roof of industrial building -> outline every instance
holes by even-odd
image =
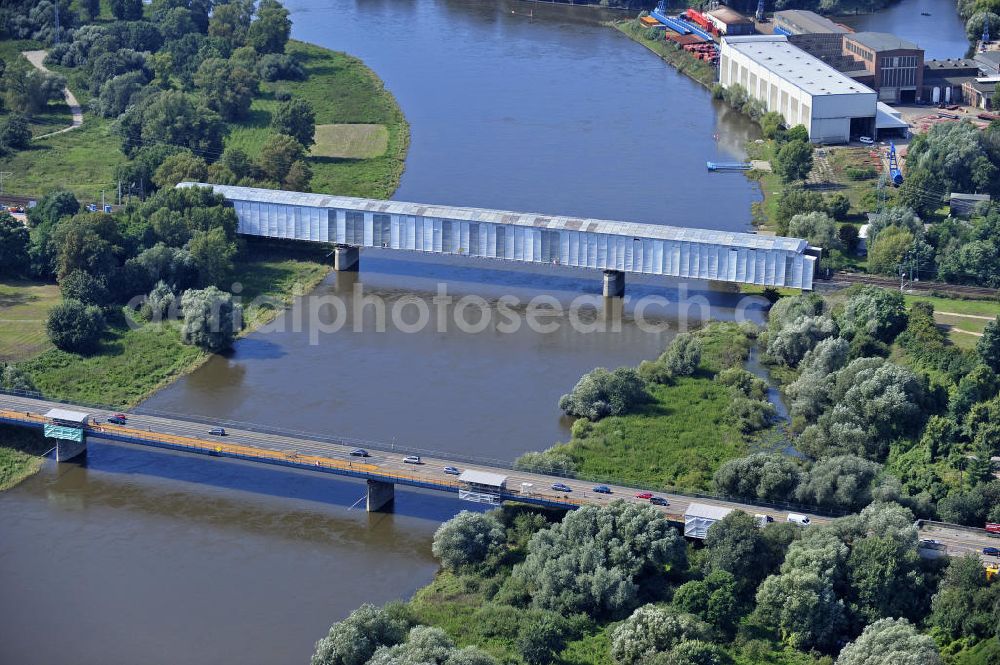
[[[85,424],[89,416],[87,413],[58,408],[53,408],[46,413],[44,417],[54,420],[73,423]]]
[[[803,252],[807,246],[806,240],[785,237],[650,224],[485,209],[357,198],[269,189],[186,182],[177,187],[203,186],[213,188],[215,192],[230,200],[323,208],[329,208],[401,215],[418,216],[449,220],[488,223],[549,229],[587,232],[641,238],[741,247],[752,249]]]
[[[876,129],[902,129],[908,127],[908,123],[902,119],[898,113],[890,106],[882,102],[877,102],[876,107]]]
[[[774,18],[791,26],[804,34],[846,33],[851,31],[848,28],[814,12],[806,10],[784,10],[775,12]]]
[[[690,503],[683,517],[688,518],[692,518],[696,517],[720,520],[733,511],[733,509],[720,506],[698,503]]]
[[[921,50],[917,44],[898,37],[890,33],[876,32],[859,32],[846,36],[845,38],[860,44],[877,52],[896,50]]]
[[[722,6],[707,13],[711,16],[714,17],[728,25],[739,24],[746,24],[754,22],[750,18],[728,7]]]
[[[507,480],[507,476],[500,474],[474,470],[469,469],[462,472],[458,479],[461,482],[490,487],[503,488]]]
[[[969,59],[961,58],[959,59],[925,60],[924,64],[925,70],[936,72],[941,71],[942,73],[951,70],[956,70],[978,68],[979,64],[975,60]]]
[[[773,35],[760,35],[756,36],[726,37],[722,39],[723,44],[750,58],[776,75],[813,96],[856,94],[867,94],[876,95],[875,91],[843,74],[824,62],[790,43],[785,36]]]

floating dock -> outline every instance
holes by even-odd
[[[754,167],[751,163],[745,162],[716,162],[709,161],[706,162],[708,171],[745,171],[750,170]]]

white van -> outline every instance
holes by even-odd
[[[811,523],[810,518],[802,514],[792,513],[787,514],[787,522],[797,524],[801,526],[809,526]]]

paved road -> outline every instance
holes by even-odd
[[[330,461],[329,467],[346,470],[350,464],[355,472],[407,477],[453,491],[457,484],[454,477],[443,473],[444,466],[456,466],[463,470],[473,469],[506,475],[508,488],[515,493],[525,492],[524,496],[572,506],[583,504],[604,505],[615,499],[646,504],[648,500],[636,498],[637,488],[610,484],[611,494],[593,493],[593,482],[511,470],[486,464],[462,464],[445,458],[423,456],[420,466],[403,462],[408,453],[367,448],[371,456],[363,459],[349,455],[355,443],[337,443],[297,433],[288,434],[255,431],[225,423],[227,437],[213,437],[208,435],[211,424],[137,412],[129,414],[127,426],[119,429],[105,422],[112,412],[77,407],[90,414],[100,427],[113,431],[169,435],[200,443],[206,448],[221,445],[234,445],[281,454],[283,458],[324,461]],[[921,537],[939,540],[948,546],[948,554],[981,553],[983,546],[1000,546],[1000,537],[992,537],[984,531],[943,524],[926,524],[921,527]],[[670,493],[656,492],[669,501],[669,506],[659,508],[671,519],[681,522],[690,503],[694,502],[742,510],[751,514],[764,514],[779,522],[787,519],[787,511],[741,503],[691,497]],[[0,409],[38,416],[53,408],[73,408],[67,404],[0,394]],[[570,493],[550,489],[553,482],[563,482],[572,489]],[[807,513],[814,524],[828,523],[831,518]],[[984,562],[997,562],[996,557],[983,557]]]
[[[67,86],[63,92],[65,101],[69,107],[72,117],[72,123],[69,127],[42,135],[34,137],[34,139],[40,139],[67,132],[77,128],[81,126],[83,122],[83,115],[81,107],[72,93]],[[34,51],[26,51],[22,53],[34,67],[44,72],[50,72],[44,65],[44,62],[47,52],[43,50],[38,50]]]

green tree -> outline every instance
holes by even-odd
[[[882,468],[880,464],[852,455],[844,455],[819,459],[804,477],[796,492],[798,500],[805,503],[851,511],[862,508],[871,502],[874,482]]]
[[[953,641],[963,637],[982,640],[992,634],[1000,617],[1000,584],[989,584],[982,562],[977,555],[968,554],[961,557],[953,557],[944,577],[932,601],[932,611],[929,618],[930,623]]]
[[[786,236],[789,220],[797,214],[819,211],[825,211],[826,206],[822,196],[817,192],[805,189],[799,186],[786,186],[776,198],[774,221],[780,233]]]
[[[208,24],[208,33],[210,37],[217,37],[227,46],[229,51],[245,44],[250,26],[253,12],[253,0],[234,0],[225,4],[214,6]]]
[[[97,307],[85,305],[77,301],[68,300],[54,306],[49,312],[46,327],[49,338],[56,347],[64,351],[76,353],[87,353],[96,349],[104,331],[105,323],[101,310]]]
[[[650,659],[650,665],[728,665],[733,662],[723,649],[715,644],[699,640],[686,640],[679,643],[666,654],[659,654]]]
[[[211,352],[217,352],[230,348],[241,325],[241,308],[233,303],[231,295],[211,286],[202,290],[190,290],[184,293],[181,300],[181,306],[184,320],[181,332],[182,341],[186,344],[194,345]]]
[[[983,334],[978,341],[976,347],[976,352],[980,359],[984,364],[995,372],[1000,372],[1000,315],[996,319],[987,323],[984,329]]]
[[[707,553],[704,563],[706,572],[723,571],[731,573],[744,590],[753,590],[766,575],[770,564],[768,553],[759,530],[752,516],[742,511],[735,510],[709,527],[705,542]]]
[[[771,139],[775,138],[785,123],[784,117],[779,113],[775,111],[771,111],[766,113],[760,118],[759,123],[762,129],[762,133],[765,139]]]
[[[906,326],[907,314],[903,295],[897,292],[873,286],[866,286],[857,290],[848,298],[843,314],[838,320],[842,333],[849,337],[862,331],[867,332],[883,342],[891,343]]]
[[[257,163],[261,171],[269,178],[278,183],[283,182],[288,174],[292,164],[303,159],[305,155],[305,151],[302,145],[292,137],[284,134],[272,134],[262,147]]]
[[[905,256],[913,245],[914,237],[909,231],[896,227],[889,227],[882,231],[871,245],[868,252],[868,257],[869,270],[876,273],[893,276],[898,275]]]
[[[253,97],[257,93],[259,84],[255,73],[230,61],[219,58],[209,58],[202,63],[194,75],[194,84],[203,91],[208,107],[218,112],[224,119],[231,120],[247,118]]]
[[[538,608],[564,613],[584,612],[596,616],[619,616],[633,609],[638,601],[638,588],[641,583],[651,590],[662,584],[666,569],[682,569],[687,562],[684,542],[659,511],[650,506],[616,500],[604,507],[586,506],[566,515],[561,522],[534,534],[528,544],[528,552],[524,562],[515,566],[506,584],[508,594],[515,592]]]
[[[518,470],[564,476],[572,476],[576,470],[576,465],[572,458],[565,454],[553,451],[544,451],[542,452],[527,452],[518,457],[514,463],[514,468]]]
[[[9,391],[32,392],[37,390],[29,374],[21,367],[14,363],[0,363],[0,388]]]
[[[826,210],[828,215],[836,220],[841,221],[845,219],[849,213],[850,209],[850,201],[847,196],[841,193],[838,193],[826,199]],[[855,228],[853,226],[849,228]]]
[[[638,609],[615,629],[611,635],[611,644],[610,653],[618,665],[639,665],[657,653],[669,650],[680,642],[688,640],[706,640],[711,638],[709,627],[692,615],[678,613],[668,608],[646,605]]]
[[[932,637],[920,634],[906,619],[895,619],[889,618],[880,620],[866,627],[858,639],[844,647],[836,661],[836,665],[941,665],[940,653]]]
[[[784,640],[794,647],[800,649],[817,648],[827,650],[833,646],[842,633],[845,622],[844,604],[838,599],[830,581],[811,571],[805,570],[792,571],[770,576],[761,584],[756,595],[757,612],[763,621],[779,629]]]
[[[205,160],[189,152],[181,152],[167,157],[157,169],[152,178],[153,182],[160,187],[172,187],[181,182],[187,181],[204,182],[207,177],[207,166]]]
[[[309,187],[312,179],[312,171],[305,160],[297,160],[291,164],[282,184],[286,189],[294,191],[309,191]]]
[[[31,134],[26,117],[18,113],[12,113],[0,122],[0,151],[4,148],[24,149],[29,146],[31,139]]]
[[[143,15],[143,7],[142,0],[109,0],[110,9],[115,18],[120,21],[133,21],[140,20]]]
[[[791,458],[783,454],[759,452],[746,457],[729,460],[721,465],[714,475],[714,484],[717,492],[727,496],[764,499],[770,501],[785,501],[792,497],[799,482],[800,469]],[[735,516],[733,520],[741,520]]]
[[[53,232],[52,241],[56,251],[56,276],[61,279],[75,270],[81,270],[99,278],[107,277],[118,264],[118,256],[122,251],[123,240],[114,218],[102,213],[80,213],[58,225]]]
[[[824,212],[803,213],[793,216],[789,221],[788,233],[792,236],[806,239],[811,245],[829,249],[838,247],[836,229],[836,225],[833,219]]]
[[[303,147],[308,148],[314,144],[315,124],[315,114],[310,104],[305,100],[298,98],[294,98],[286,102],[281,103],[272,116],[271,129],[278,134],[290,136],[298,141]]]
[[[129,156],[134,156],[139,149],[145,146],[163,145],[178,148],[186,148],[212,162],[222,151],[222,140],[225,127],[221,119],[217,114],[201,105],[199,99],[180,91],[168,90],[156,94],[143,106],[130,108],[119,121],[119,132],[122,138],[122,150]]]
[[[431,550],[445,568],[456,569],[468,568],[482,564],[499,553],[505,541],[505,534],[502,526],[493,514],[474,513],[467,511],[462,512],[440,526],[435,533]]]
[[[781,146],[775,155],[773,162],[773,169],[785,183],[800,180],[805,180],[813,166],[813,155],[811,146],[808,142],[790,141]]]
[[[283,53],[289,38],[291,29],[291,22],[288,11],[276,0],[261,0],[257,10],[257,19],[249,26],[247,41],[260,54]]]
[[[769,334],[766,350],[767,355],[774,360],[782,364],[793,367],[797,366],[807,353],[811,350],[820,342],[825,339],[836,336],[838,328],[835,322],[827,315],[820,316],[803,316],[776,332]]]
[[[29,265],[28,249],[29,245],[29,234],[24,225],[5,211],[0,211],[0,275],[8,277],[22,277],[26,275]]]
[[[20,67],[8,67],[3,77],[3,87],[6,91],[6,100],[9,107],[18,112],[25,113],[31,115],[39,112],[47,106],[50,101],[59,101],[63,99],[63,91],[66,86],[66,81],[64,77],[32,68],[28,69]]]
[[[550,612],[546,612],[533,616],[530,621],[523,622],[518,632],[517,649],[528,665],[544,665],[553,662],[554,655],[564,649],[567,641],[567,631],[565,623],[560,616]]]
[[[78,4],[83,15],[84,20],[88,22],[92,22],[97,19],[100,13],[100,0],[80,0]]]
[[[104,282],[81,270],[75,270],[63,278],[59,283],[61,295],[64,299],[76,301],[88,306],[107,307],[110,303],[110,294]]]
[[[742,603],[739,597],[737,580],[732,574],[724,570],[717,570],[710,573],[702,580],[693,580],[680,586],[672,599],[672,605],[682,611],[693,615],[705,621],[725,634],[731,634],[735,629],[741,613]]]
[[[404,604],[400,603],[390,603],[382,609],[369,604],[364,604],[342,621],[332,625],[327,636],[317,642],[314,654],[311,659],[311,665],[364,665],[372,656],[379,647],[397,645],[405,640],[412,621]]]
[[[237,252],[235,244],[227,238],[224,229],[217,227],[208,231],[196,230],[187,246],[193,263],[199,275],[199,282],[203,285],[220,287],[225,286],[232,273],[233,267],[233,260]]]
[[[562,396],[559,401],[559,408],[569,415],[585,417],[593,421],[609,416],[622,415],[648,401],[649,397],[644,384],[637,371],[631,368],[622,367],[610,372],[604,368],[597,368],[584,375],[569,394]]]

